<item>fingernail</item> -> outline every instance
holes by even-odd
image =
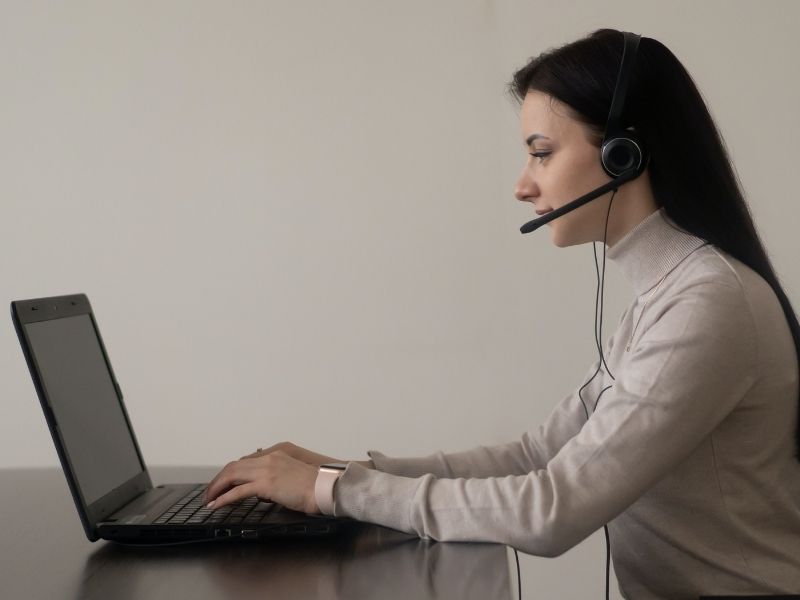
[[[215,505],[216,501],[212,501],[207,504],[207,508],[213,509]]]

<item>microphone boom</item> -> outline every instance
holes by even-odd
[[[636,169],[631,169],[622,173],[610,181],[569,203],[523,225],[520,229],[522,234],[529,233],[557,218],[580,207],[585,204],[637,177],[638,173]]]

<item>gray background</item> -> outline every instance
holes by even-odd
[[[594,356],[595,269],[591,244],[561,249],[551,244],[547,229],[522,237],[517,227],[534,216],[530,206],[513,199],[513,184],[525,158],[516,108],[503,91],[511,74],[532,56],[606,26],[636,32],[665,42],[693,75],[722,131],[764,242],[791,299],[798,303],[794,189],[797,160],[800,42],[794,31],[800,12],[798,2],[508,1],[290,2],[0,2],[0,198],[0,248],[4,301],[85,291],[92,301],[146,460],[151,464],[221,464],[284,438],[343,459],[362,459],[370,447],[395,455],[415,455],[507,441],[536,426],[558,400],[575,388]],[[0,325],[0,377],[3,383],[0,425],[0,467],[56,465],[56,455],[8,317]],[[523,557],[525,595],[601,596],[605,555],[602,531],[556,560]],[[634,292],[611,263],[607,267],[603,338],[607,339]]]

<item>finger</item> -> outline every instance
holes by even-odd
[[[246,463],[238,461],[228,465],[209,484],[206,490],[206,498],[212,500],[231,487],[253,480],[252,474],[252,467]]]
[[[231,462],[226,465],[209,481],[204,492],[207,497],[210,490],[215,489],[218,485],[218,483],[227,471],[234,463]]]
[[[206,502],[215,500],[215,499],[229,490],[237,486],[252,482],[254,478],[236,477],[233,477],[220,481],[214,489],[215,490],[207,491],[205,498]]]
[[[216,510],[233,502],[251,497],[256,496],[255,484],[251,482],[235,486],[235,487],[207,504],[207,508]]]
[[[216,475],[207,483],[205,488],[202,493],[203,496],[206,502],[209,494],[209,490],[211,490],[216,484],[220,476],[221,472]]]

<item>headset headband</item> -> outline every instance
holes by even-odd
[[[624,43],[623,54],[619,73],[606,126],[605,133],[606,138],[620,133],[621,129],[620,120],[624,106],[627,93],[627,89],[641,36],[630,32],[624,32]]]

